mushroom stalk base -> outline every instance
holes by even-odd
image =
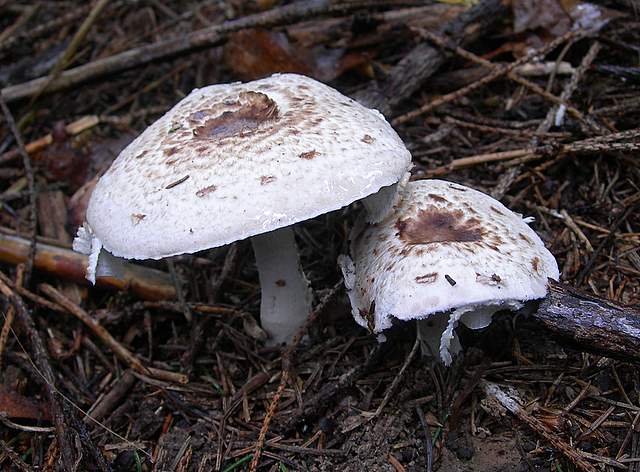
[[[270,336],[269,343],[273,345],[290,341],[306,320],[311,310],[312,294],[307,280],[302,270],[292,227],[285,227],[271,232],[255,236],[251,238],[261,285],[261,324]]]

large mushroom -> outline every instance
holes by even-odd
[[[340,208],[369,196],[365,203],[371,220],[377,220],[390,209],[396,193],[396,184],[405,177],[410,163],[410,156],[399,137],[379,112],[364,107],[333,89],[308,77],[292,74],[279,74],[254,82],[214,85],[195,90],[149,127],[122,152],[96,185],[89,203],[85,222],[74,244],[77,250],[90,254],[88,278],[95,279],[96,269],[109,271],[112,260],[102,249],[117,257],[131,259],[158,259],[220,246],[250,237],[254,249],[262,291],[261,319],[274,344],[289,340],[309,314],[311,299],[308,283],[302,271],[291,225]]]
[[[393,320],[418,320],[418,336],[422,342],[423,352],[438,352],[445,365],[452,363],[451,351],[456,352],[460,348],[454,330],[458,321],[476,329],[488,326],[495,311],[520,309],[528,301],[545,297],[549,278],[558,280],[559,275],[557,263],[538,236],[528,225],[528,221],[488,195],[464,186],[439,180],[422,180],[408,183],[395,210],[377,224],[368,224],[364,218],[355,223],[351,237],[351,258],[342,256],[341,264],[355,320],[373,333],[380,333],[392,325]]]

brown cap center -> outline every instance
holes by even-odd
[[[276,102],[263,93],[250,91],[240,93],[238,100],[228,104],[236,110],[225,111],[216,117],[208,119],[201,125],[194,128],[193,133],[198,139],[220,139],[234,136],[243,137],[255,132],[261,125],[278,119],[278,108]],[[197,121],[208,113],[203,110],[192,114],[192,120]]]
[[[408,244],[416,245],[421,244],[455,242],[472,242],[481,240],[483,235],[479,220],[474,218],[464,219],[464,214],[461,210],[449,211],[432,209],[434,210],[421,210],[416,218],[411,218],[397,221],[395,226],[398,231],[397,235]]]

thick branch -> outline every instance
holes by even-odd
[[[70,69],[60,74],[58,78],[49,82],[49,77],[42,77],[23,83],[4,88],[1,92],[7,102],[29,97],[37,93],[46,85],[48,93],[76,85],[82,82],[161,59],[165,59],[201,49],[218,46],[223,43],[229,33],[240,30],[259,26],[267,28],[291,23],[322,14],[340,14],[378,4],[375,0],[352,1],[342,4],[330,1],[305,0],[222,23],[171,39],[154,43],[129,50]]]
[[[175,289],[168,274],[161,271],[123,261],[123,269],[122,280],[114,277],[97,277],[96,283],[98,286],[120,290],[129,290],[141,298],[147,300],[175,299]],[[87,285],[88,282],[85,277],[85,272],[87,265],[87,256],[61,247],[37,242],[34,263],[35,269],[47,272],[79,284]],[[29,242],[21,237],[4,234],[0,232],[0,262],[14,264],[23,263],[27,260],[29,252]]]
[[[549,293],[532,317],[536,321],[557,336],[583,350],[629,362],[640,362],[640,310],[632,307],[619,305],[607,300],[596,298],[578,292],[562,284],[551,282]]]
[[[356,99],[367,106],[380,110],[384,114],[390,117],[390,112],[419,89],[428,78],[435,73],[446,60],[445,54],[440,50],[429,43],[425,42],[419,44],[394,66],[384,82],[378,85],[373,83],[365,89],[356,94]],[[456,44],[466,44],[486,33],[490,26],[503,17],[508,10],[506,4],[501,0],[483,0],[443,26],[439,33],[448,35]]]

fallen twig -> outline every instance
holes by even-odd
[[[369,107],[378,109],[388,117],[394,109],[418,90],[423,84],[445,61],[445,57],[440,50],[425,42],[418,45],[397,63],[380,85],[372,83],[366,88],[356,94],[354,98]],[[444,25],[440,32],[448,35],[455,41],[463,44],[471,42],[478,37],[487,33],[488,28],[501,19],[508,11],[506,4],[500,0],[482,0],[451,21]]]
[[[571,114],[577,119],[586,123],[590,123],[579,110],[567,103],[568,97],[558,97],[546,91],[536,84],[520,76],[518,71],[524,67],[538,65],[529,63],[517,67],[513,70],[506,74],[508,78],[526,87],[533,92],[554,103],[559,106],[563,106],[565,110]],[[425,37],[439,46],[450,50],[462,57],[466,59],[479,64],[496,72],[508,65],[497,65],[483,58],[461,48],[455,45],[443,38],[427,31],[421,30],[420,33]],[[538,127],[537,134],[548,132],[549,128]]]
[[[101,121],[96,115],[90,115],[78,119],[65,126],[65,130],[68,135],[72,136],[80,133],[97,125]],[[44,136],[33,141],[25,145],[25,150],[28,154],[32,154],[41,150],[53,142],[53,137],[51,133],[49,133]],[[19,154],[19,149],[12,149],[0,155],[0,164],[8,162],[16,158]]]
[[[63,466],[67,470],[73,470],[74,465],[77,461],[79,452],[74,445],[73,435],[74,431],[71,427],[71,420],[65,417],[64,410],[57,393],[55,377],[50,362],[48,353],[27,308],[20,297],[7,285],[0,278],[0,293],[6,297],[14,308],[16,317],[22,326],[29,340],[29,345],[33,354],[33,361],[38,373],[43,378],[46,396],[49,404],[53,421],[56,428],[56,437],[60,445]]]
[[[41,284],[38,288],[57,303],[62,306],[82,322],[99,338],[122,360],[134,370],[145,375],[162,380],[179,383],[187,383],[188,379],[185,375],[151,367],[144,366],[142,362],[130,351],[121,344],[101,325],[84,310],[63,295],[51,285],[47,284]]]
[[[37,224],[37,199],[33,169],[29,155],[26,150],[22,136],[16,125],[14,118],[5,101],[2,92],[0,92],[0,105],[10,130],[13,135],[18,147],[18,150],[22,158],[23,164],[28,186],[29,196],[31,235],[29,250],[26,262],[26,270],[24,276],[24,285],[28,287],[33,267],[36,248]]]
[[[32,101],[36,100],[46,90],[49,85],[58,78],[60,74],[67,66],[75,54],[78,48],[81,44],[102,11],[108,4],[110,0],[99,0],[93,5],[89,14],[77,30],[69,44],[52,69],[44,82],[32,97]]]
[[[177,38],[161,41],[129,50],[70,69],[60,74],[58,78],[47,84],[47,92],[53,92],[68,88],[88,80],[146,64],[155,60],[164,59],[200,49],[218,46],[224,41],[229,33],[243,29],[257,27],[270,27],[299,21],[312,16],[324,14],[339,14],[364,8],[381,2],[361,0],[342,4],[335,2],[319,2],[315,0],[305,0],[247,16],[195,31]],[[2,92],[6,100],[10,102],[32,96],[38,92],[47,83],[48,77],[42,77],[21,84],[5,87]]]
[[[517,400],[503,390],[496,384],[489,382],[482,382],[481,385],[486,395],[496,400],[505,408],[542,437],[576,466],[580,470],[584,472],[597,472],[597,469],[585,460],[582,455],[547,428],[544,424],[524,410]]]
[[[392,124],[395,126],[405,123],[422,115],[444,104],[457,100],[466,95],[478,89],[502,76],[507,75],[517,67],[529,62],[538,57],[544,56],[561,44],[579,34],[579,32],[571,31],[557,38],[538,49],[532,51],[508,65],[497,68],[492,72],[478,80],[460,89],[437,98],[412,111],[397,117],[392,120]]]
[[[282,371],[279,384],[275,394],[268,408],[260,430],[258,438],[255,445],[253,457],[249,468],[250,472],[255,472],[258,466],[261,454],[262,454],[265,440],[269,425],[277,409],[278,404],[289,377],[292,366],[292,354],[302,338],[311,325],[324,310],[327,305],[339,291],[342,287],[342,280],[335,284],[332,288],[308,317],[306,321],[296,334],[285,350],[282,355]]]
[[[123,261],[122,280],[114,277],[97,277],[96,286],[126,291],[130,291],[142,299],[153,300],[171,299],[175,298],[175,289],[168,274],[164,272]],[[34,263],[35,268],[74,282],[79,284],[88,285],[85,275],[87,263],[87,256],[65,248],[37,242]],[[0,232],[0,261],[13,264],[23,263],[28,259],[29,244],[25,239]]]
[[[547,145],[476,155],[452,160],[449,164],[426,170],[424,175],[411,177],[415,180],[423,178],[429,178],[444,175],[456,170],[481,164],[500,161],[509,161],[519,159],[525,160],[538,159],[548,155],[554,155],[559,156],[575,154],[585,154],[616,151],[632,152],[640,150],[640,128],[626,131],[555,146]]]
[[[640,311],[634,308],[580,293],[562,284],[550,281],[549,292],[535,312],[530,317],[561,338],[577,345],[580,349],[629,362],[640,362]]]

